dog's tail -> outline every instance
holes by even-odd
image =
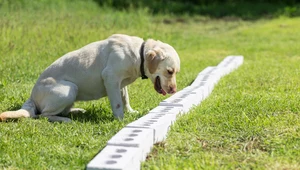
[[[36,113],[37,111],[36,107],[34,103],[31,99],[29,99],[23,104],[22,108],[16,111],[7,111],[0,114],[0,121],[6,121],[8,119],[15,119],[24,117],[25,118],[32,117],[36,117]]]

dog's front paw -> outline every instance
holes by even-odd
[[[113,111],[114,117],[119,120],[122,120],[124,118],[124,114],[123,109],[121,110],[117,110]]]
[[[84,113],[87,111],[85,109],[79,108],[71,108],[70,111],[70,113],[75,114]]]
[[[138,111],[131,108],[132,107],[127,108],[127,106],[125,112],[132,113],[140,113]]]

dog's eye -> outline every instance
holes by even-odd
[[[168,71],[168,74],[172,75],[174,72],[170,70],[166,70]]]

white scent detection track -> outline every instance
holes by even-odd
[[[175,114],[176,116],[182,112],[183,110],[184,109],[180,106],[158,106],[156,107],[151,110],[150,110],[148,114],[156,113],[167,114]]]
[[[166,139],[168,131],[172,125],[180,115],[188,113],[191,108],[200,104],[203,100],[209,96],[215,86],[221,78],[236,69],[243,64],[244,56],[228,56],[216,66],[209,66],[199,73],[193,83],[163,101],[156,107],[149,111],[149,113],[142,117],[130,123],[122,129],[108,141],[106,147],[91,160],[87,165],[86,170],[140,170],[141,162],[145,160],[147,155],[155,143],[160,142]]]
[[[198,74],[198,75],[192,84],[192,85],[196,85],[201,83],[202,82],[207,82],[211,85],[213,86],[210,88],[214,88],[213,87],[220,79],[223,75],[225,75],[222,69],[221,69],[217,67],[210,67],[212,66],[208,67]]]
[[[133,122],[127,125],[126,127],[137,128],[146,128],[153,129],[154,131],[153,141],[154,143],[161,142],[165,139],[168,131],[171,125],[176,119],[176,114],[167,114],[161,113],[157,112],[159,113],[154,113],[148,114]]]
[[[130,147],[134,147],[139,149],[140,161],[144,161],[147,155],[150,151],[154,143],[153,140],[154,134],[154,130],[152,129],[142,128],[136,127],[138,128],[130,128],[126,127],[122,129],[107,142],[107,145],[118,146]]]
[[[107,145],[104,149],[91,160],[87,166],[87,169],[92,170],[106,169],[111,170],[111,169],[122,170],[130,170],[139,169],[141,164],[140,157],[140,152],[139,148],[132,147],[116,146]]]
[[[182,108],[182,112],[185,113],[189,111],[191,107],[195,105],[196,104],[195,102],[198,98],[197,94],[193,93],[188,92],[190,91],[185,90],[181,90],[172,96],[162,101],[159,105],[162,106],[173,106],[180,107]]]
[[[223,60],[223,61],[219,63],[217,67],[222,69],[223,70],[224,70],[225,75],[230,73],[232,71],[236,69],[241,65],[243,64],[243,60],[244,60],[243,56],[229,56],[227,57]]]

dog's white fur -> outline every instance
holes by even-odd
[[[117,118],[122,119],[124,115],[124,110],[130,112],[135,111],[130,107],[128,94],[126,86],[133,82],[142,75],[140,68],[141,62],[140,49],[144,40],[138,37],[119,34],[115,34],[107,39],[89,44],[75,51],[66,54],[57,60],[46,69],[40,76],[33,88],[30,98],[25,102],[20,110],[3,112],[0,116],[0,120],[5,120],[9,118],[30,117],[37,117],[38,115],[49,118],[50,121],[72,121],[68,118],[57,115],[65,115],[70,112],[72,106],[75,101],[80,101],[95,100],[108,95],[114,116]],[[176,74],[180,69],[180,60],[176,51],[169,45],[149,38],[145,43],[143,54],[145,59],[144,64],[145,75],[152,81],[156,90],[161,94],[172,93],[176,92]]]

